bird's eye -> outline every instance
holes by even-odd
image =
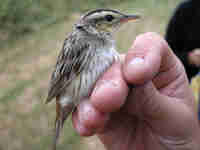
[[[109,20],[109,22],[113,20],[115,18],[111,15],[106,15],[105,17],[108,22]]]

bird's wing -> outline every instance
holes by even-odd
[[[90,57],[88,51],[88,50],[90,47],[88,43],[87,42],[83,42],[83,40],[77,38],[71,35],[64,41],[64,43],[63,47],[58,57],[54,72],[52,73],[49,90],[48,92],[48,96],[46,100],[46,103],[50,102],[53,98],[61,94],[63,90],[67,87],[72,80],[79,75],[88,62],[86,57]]]

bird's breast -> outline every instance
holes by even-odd
[[[91,59],[88,65],[84,71],[82,73],[80,77],[81,83],[81,87],[79,93],[80,91],[81,96],[85,97],[89,96],[94,85],[99,78],[113,63],[114,62],[119,60],[119,55],[117,51],[113,47],[109,48],[109,49],[105,47],[106,48],[102,48],[96,49],[96,52]]]
[[[80,75],[76,77],[76,78],[68,87],[66,92],[69,93],[66,95],[70,95],[68,94],[71,93],[70,98],[71,96],[73,100],[76,105],[79,104],[80,100],[84,99],[89,97],[96,82],[99,78],[114,62],[119,60],[119,55],[117,51],[113,48],[112,47],[110,48],[102,48],[96,49],[95,53],[92,54],[93,57],[87,58],[89,59],[87,64],[84,68]]]

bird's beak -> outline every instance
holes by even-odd
[[[137,20],[141,18],[141,16],[137,15],[124,15],[120,20],[121,23],[125,23],[129,21],[133,21]]]

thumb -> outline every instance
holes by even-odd
[[[189,88],[188,82],[185,74],[184,69],[179,60],[175,56],[170,49],[166,42],[158,35],[154,33],[146,33],[146,34],[139,36],[136,40],[132,48],[128,53],[125,59],[125,63],[123,65],[123,72],[125,80],[130,84],[135,85],[135,86],[129,94],[128,99],[126,103],[124,108],[129,112],[127,113],[137,116],[141,120],[145,120],[149,126],[150,125],[153,130],[162,135],[171,136],[175,134],[179,135],[186,132],[183,131],[187,128],[184,128],[190,126],[189,122],[194,122],[195,116],[194,118],[193,103],[193,98],[191,90]],[[180,128],[183,124],[184,124],[184,127]]]

